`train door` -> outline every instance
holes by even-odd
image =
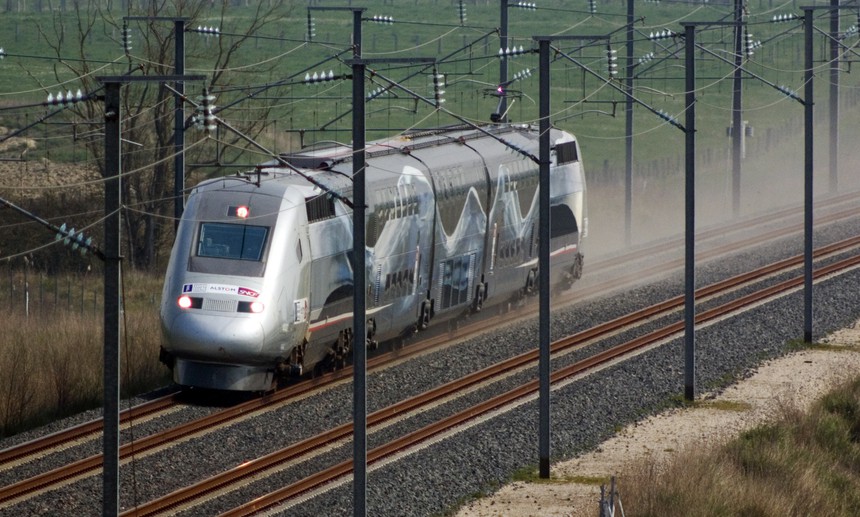
[[[436,235],[433,296],[435,300],[434,312],[438,315],[448,313],[452,316],[461,314],[464,309],[469,309],[476,296],[476,288],[482,281],[481,275],[487,228],[487,217],[485,210],[487,199],[487,188],[486,170],[482,161],[477,159],[465,165],[457,165],[434,172],[436,183],[437,216]]]

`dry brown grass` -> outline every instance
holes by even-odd
[[[821,399],[807,415],[786,406],[777,422],[749,430],[725,445],[705,450],[689,450],[661,463],[651,459],[629,465],[619,477],[619,488],[626,516],[800,516],[810,515],[851,516],[860,514],[860,380],[846,384]]]
[[[25,316],[21,311],[8,314],[4,325],[7,329],[0,337],[0,436],[7,436],[52,420],[99,406],[102,402],[103,348],[102,316],[89,311],[85,313],[56,311],[48,317]],[[122,395],[128,397],[169,383],[169,373],[158,361],[160,330],[157,305],[151,303],[153,293],[160,281],[143,275],[132,275],[126,281],[126,299],[120,352]]]

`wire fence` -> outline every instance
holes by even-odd
[[[0,283],[0,307],[5,307],[8,314],[22,314],[29,318],[50,316],[62,311],[69,313],[77,313],[82,316],[100,314],[103,310],[103,294],[102,279],[95,274],[66,274],[62,276],[50,276],[41,272],[35,273],[27,269],[19,270],[5,268]]]
[[[37,318],[50,317],[60,314],[86,316],[100,316],[103,312],[103,279],[101,273],[89,271],[79,273],[65,273],[58,275],[51,275],[44,272],[34,271],[30,268],[18,268],[7,266],[0,268],[0,308],[8,315],[22,315],[28,318]],[[139,296],[137,302],[142,302],[146,305],[157,306],[159,296],[154,292],[149,292],[141,301]]]
[[[29,318],[48,318],[59,315],[99,317],[103,314],[104,289],[103,277],[100,271],[85,271],[77,273],[48,274],[43,271],[34,271],[32,267],[15,267],[6,265],[0,267],[0,308],[7,316],[20,315]],[[130,283],[128,287],[131,298],[125,303],[133,303],[135,308],[143,308],[146,312],[153,308],[157,308],[160,302],[160,285],[152,282],[141,284],[141,277],[133,276],[127,279]]]

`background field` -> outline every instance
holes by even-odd
[[[350,75],[352,14],[341,11],[312,11],[315,36],[308,42],[308,7],[342,6],[350,2],[173,2],[157,10],[151,2],[28,2],[9,0],[0,5],[1,46],[0,72],[0,195],[57,225],[66,223],[102,240],[103,109],[99,98],[67,108],[41,105],[48,95],[66,91],[100,94],[97,76],[127,74],[173,74],[174,37],[171,21],[128,19],[133,47],[125,54],[121,45],[124,16],[186,16],[188,28],[219,27],[220,36],[186,32],[186,73],[206,75],[207,80],[187,85],[188,97],[196,102],[206,86],[214,96],[219,117],[274,153],[286,153],[317,142],[351,142],[351,80],[334,80],[308,86],[305,75],[331,71],[337,78]],[[10,210],[0,208],[0,306],[9,310],[0,341],[0,419],[0,430],[5,434],[99,402],[101,262],[56,243],[51,232]],[[368,139],[465,121],[486,124],[497,105],[499,1],[466,1],[467,20],[460,22],[457,0],[369,0],[352,4],[366,8],[365,17],[393,16],[395,24],[363,23],[363,56],[370,58],[436,57],[446,80],[443,111],[409,93],[433,100],[432,69],[403,64],[375,66],[365,85],[368,92],[398,84],[367,103]],[[609,46],[619,52],[620,79],[607,81],[607,41],[559,43],[551,68],[553,125],[575,133],[581,142],[589,187],[589,257],[624,248],[624,96],[618,88],[625,69],[624,29],[626,2],[596,0],[594,13],[588,1],[540,1],[536,10],[509,8],[511,47],[531,49],[533,35],[609,35]],[[158,365],[160,280],[173,238],[172,156],[173,94],[156,84],[137,83],[124,88],[124,242],[128,347],[124,376],[128,394],[166,382],[166,371]],[[773,86],[803,92],[803,38],[800,23],[770,24],[775,13],[800,12],[794,2],[749,1],[748,30],[761,44],[745,62],[743,118],[749,125],[742,179],[741,217],[802,201],[803,107]],[[684,133],[642,106],[634,108],[633,244],[679,232],[683,225]],[[732,66],[702,50],[697,53],[697,204],[700,225],[730,224],[732,219],[731,140],[726,134],[732,118]],[[654,52],[654,59],[635,66],[636,98],[684,122],[683,41],[676,36],[653,42],[648,35],[665,30],[681,31],[681,21],[731,20],[732,4],[713,2],[636,2],[635,57]],[[244,171],[272,157],[223,128],[209,135],[189,127],[186,133],[186,187],[206,178]],[[850,72],[857,58],[856,11],[846,11],[840,19],[840,36],[846,48],[840,67],[840,115],[839,189],[858,189],[856,140],[860,133],[858,77]],[[829,63],[826,44],[827,18],[820,18],[815,36],[815,189],[819,196],[829,195],[828,154]],[[527,53],[509,60],[509,76],[533,72],[508,85],[510,119],[518,124],[537,122],[537,56]],[[732,28],[704,28],[696,40],[714,54],[732,59]],[[93,370],[72,367],[83,357]]]

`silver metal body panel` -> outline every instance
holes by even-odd
[[[304,174],[346,199],[351,199],[352,152],[343,146],[311,151],[287,158],[292,163],[319,163],[324,169],[302,169],[300,175],[284,167],[271,167],[261,178],[209,180],[193,188],[177,235],[164,286],[161,316],[165,351],[174,358],[176,383],[223,389],[268,390],[277,366],[301,361],[305,371],[331,354],[336,341],[352,324],[352,209],[304,179]],[[431,324],[523,295],[537,270],[538,164],[510,147],[538,155],[538,134],[529,127],[506,127],[493,130],[507,145],[471,129],[399,138],[369,144],[366,162],[367,219],[366,262],[368,327],[380,341],[414,333],[425,308],[432,308]],[[564,149],[565,163],[557,166],[554,152],[551,178],[553,221],[552,284],[565,288],[580,275],[582,260],[581,240],[585,232],[585,183],[577,145],[571,135],[553,129],[553,145]],[[268,228],[267,241],[259,260],[200,257],[204,224],[243,225]],[[264,304],[261,313],[237,312],[236,307],[253,302]],[[198,306],[182,309],[176,303],[183,294],[194,296]],[[239,221],[229,207],[249,206],[251,215]]]

